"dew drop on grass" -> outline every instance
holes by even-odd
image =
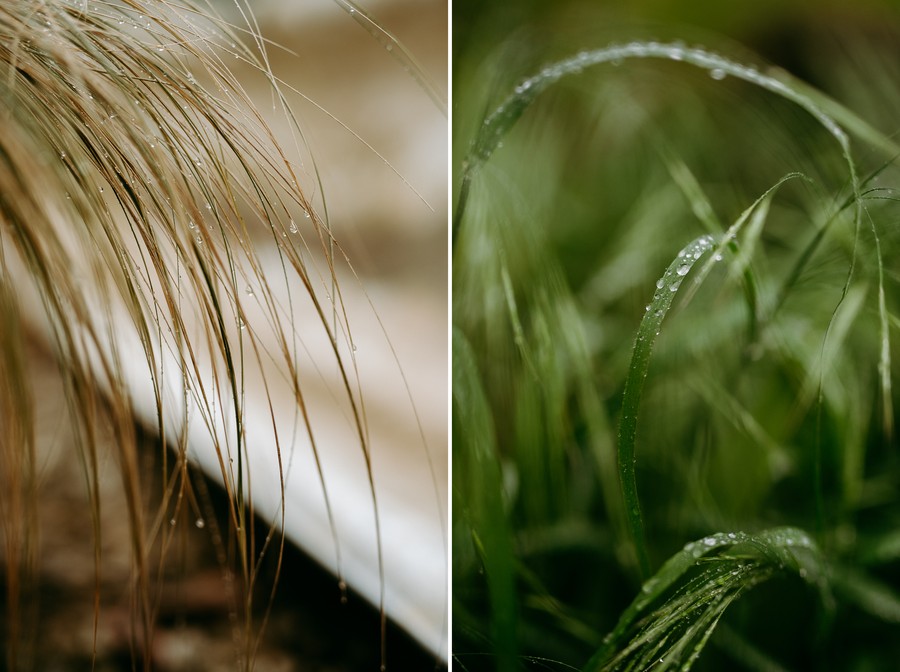
[[[290,225],[289,227],[290,233],[294,234],[298,233],[299,230],[294,220],[292,218],[290,221]]]
[[[690,269],[690,265],[686,264],[679,266],[676,271],[677,275],[682,276],[686,275],[689,271]]]
[[[169,522],[171,526],[175,526],[176,524],[176,520],[175,518],[171,518]]]
[[[346,604],[348,600],[347,589],[347,584],[342,578],[338,583],[338,587],[341,594],[340,596],[340,600],[342,604]]]
[[[669,288],[671,292],[676,292],[680,286],[681,285],[681,281],[679,280],[672,283]]]
[[[718,82],[726,78],[726,73],[724,69],[720,68],[713,68],[709,73],[710,77]]]
[[[254,292],[253,288],[249,285],[248,285],[245,290],[247,295],[251,297],[253,297],[254,296]]]
[[[660,278],[656,283],[656,287],[659,289],[661,289],[664,285],[665,283],[663,278]]]
[[[201,518],[197,518],[195,522],[195,526],[199,529],[203,529],[205,526],[205,521]]]

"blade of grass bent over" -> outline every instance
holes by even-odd
[[[728,606],[751,588],[783,572],[793,572],[817,589],[827,609],[832,604],[826,579],[827,569],[818,548],[807,533],[799,529],[786,527],[770,529],[754,535],[743,532],[717,533],[690,543],[671,557],[655,575],[644,583],[639,594],[624,612],[613,631],[604,639],[604,643],[584,668],[585,672],[616,670],[689,670],[698,657]]]
[[[503,138],[539,94],[564,77],[581,73],[585,68],[606,63],[619,63],[627,59],[640,58],[652,58],[683,62],[708,71],[718,79],[728,76],[748,82],[794,103],[810,114],[837,142],[847,166],[852,190],[857,203],[855,222],[858,227],[861,215],[859,195],[860,190],[856,167],[850,152],[849,138],[841,126],[823,108],[824,95],[811,96],[808,89],[795,86],[793,80],[783,81],[752,66],[743,65],[714,52],[677,43],[641,42],[636,41],[621,45],[612,45],[602,49],[580,52],[574,56],[544,67],[539,73],[521,82],[514,91],[483,123],[464,162],[459,199],[452,225],[454,241],[465,207],[468,185],[474,171],[483,163],[488,160]],[[829,110],[842,109],[836,103]],[[864,139],[871,140],[871,134],[866,134]]]

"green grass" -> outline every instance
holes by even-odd
[[[896,150],[892,122],[871,103],[889,104],[900,90],[890,59],[845,36],[846,56],[833,56],[826,71],[845,75],[829,95],[728,45],[724,51],[671,41],[625,40],[595,49],[590,43],[516,42],[492,50],[460,37],[455,60],[453,263],[454,378],[453,433],[454,661],[460,670],[517,669],[538,665],[558,669],[890,669],[897,657],[900,558],[893,530],[900,519],[894,385],[900,280]]]

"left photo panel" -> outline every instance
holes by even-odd
[[[0,577],[3,670],[183,670],[446,669],[448,662],[448,8],[446,0],[306,0],[11,0],[0,5]]]

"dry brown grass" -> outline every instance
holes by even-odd
[[[252,18],[243,30],[216,19],[211,8],[186,2],[18,0],[0,7],[0,46],[2,114],[0,140],[0,294],[5,326],[0,332],[0,463],[3,558],[7,596],[7,667],[18,670],[32,664],[43,618],[33,597],[47,574],[39,556],[48,543],[40,524],[54,451],[73,449],[79,457],[80,473],[68,475],[85,496],[93,556],[91,650],[101,650],[101,597],[126,564],[127,583],[121,634],[136,664],[150,670],[168,568],[178,567],[191,520],[207,524],[212,551],[234,584],[228,599],[239,667],[253,667],[280,568],[285,518],[305,516],[284,500],[284,478],[293,470],[313,470],[331,541],[312,553],[333,558],[333,568],[343,584],[342,545],[322,455],[321,397],[327,398],[354,439],[351,453],[368,486],[383,611],[385,584],[370,430],[343,284],[355,277],[321,207],[314,207],[305,195],[320,184],[312,158],[304,158],[299,130],[269,68],[268,45],[256,37]],[[45,355],[57,363],[64,406],[56,416],[65,441],[39,426],[48,409],[26,345],[37,338],[45,343]],[[289,151],[247,94],[247,76],[269,86],[271,103],[297,142]],[[223,524],[216,525],[196,469],[199,464],[225,488]],[[309,462],[292,458],[297,443],[309,446]],[[147,446],[164,449],[148,463]],[[110,513],[121,530],[108,532]]]

